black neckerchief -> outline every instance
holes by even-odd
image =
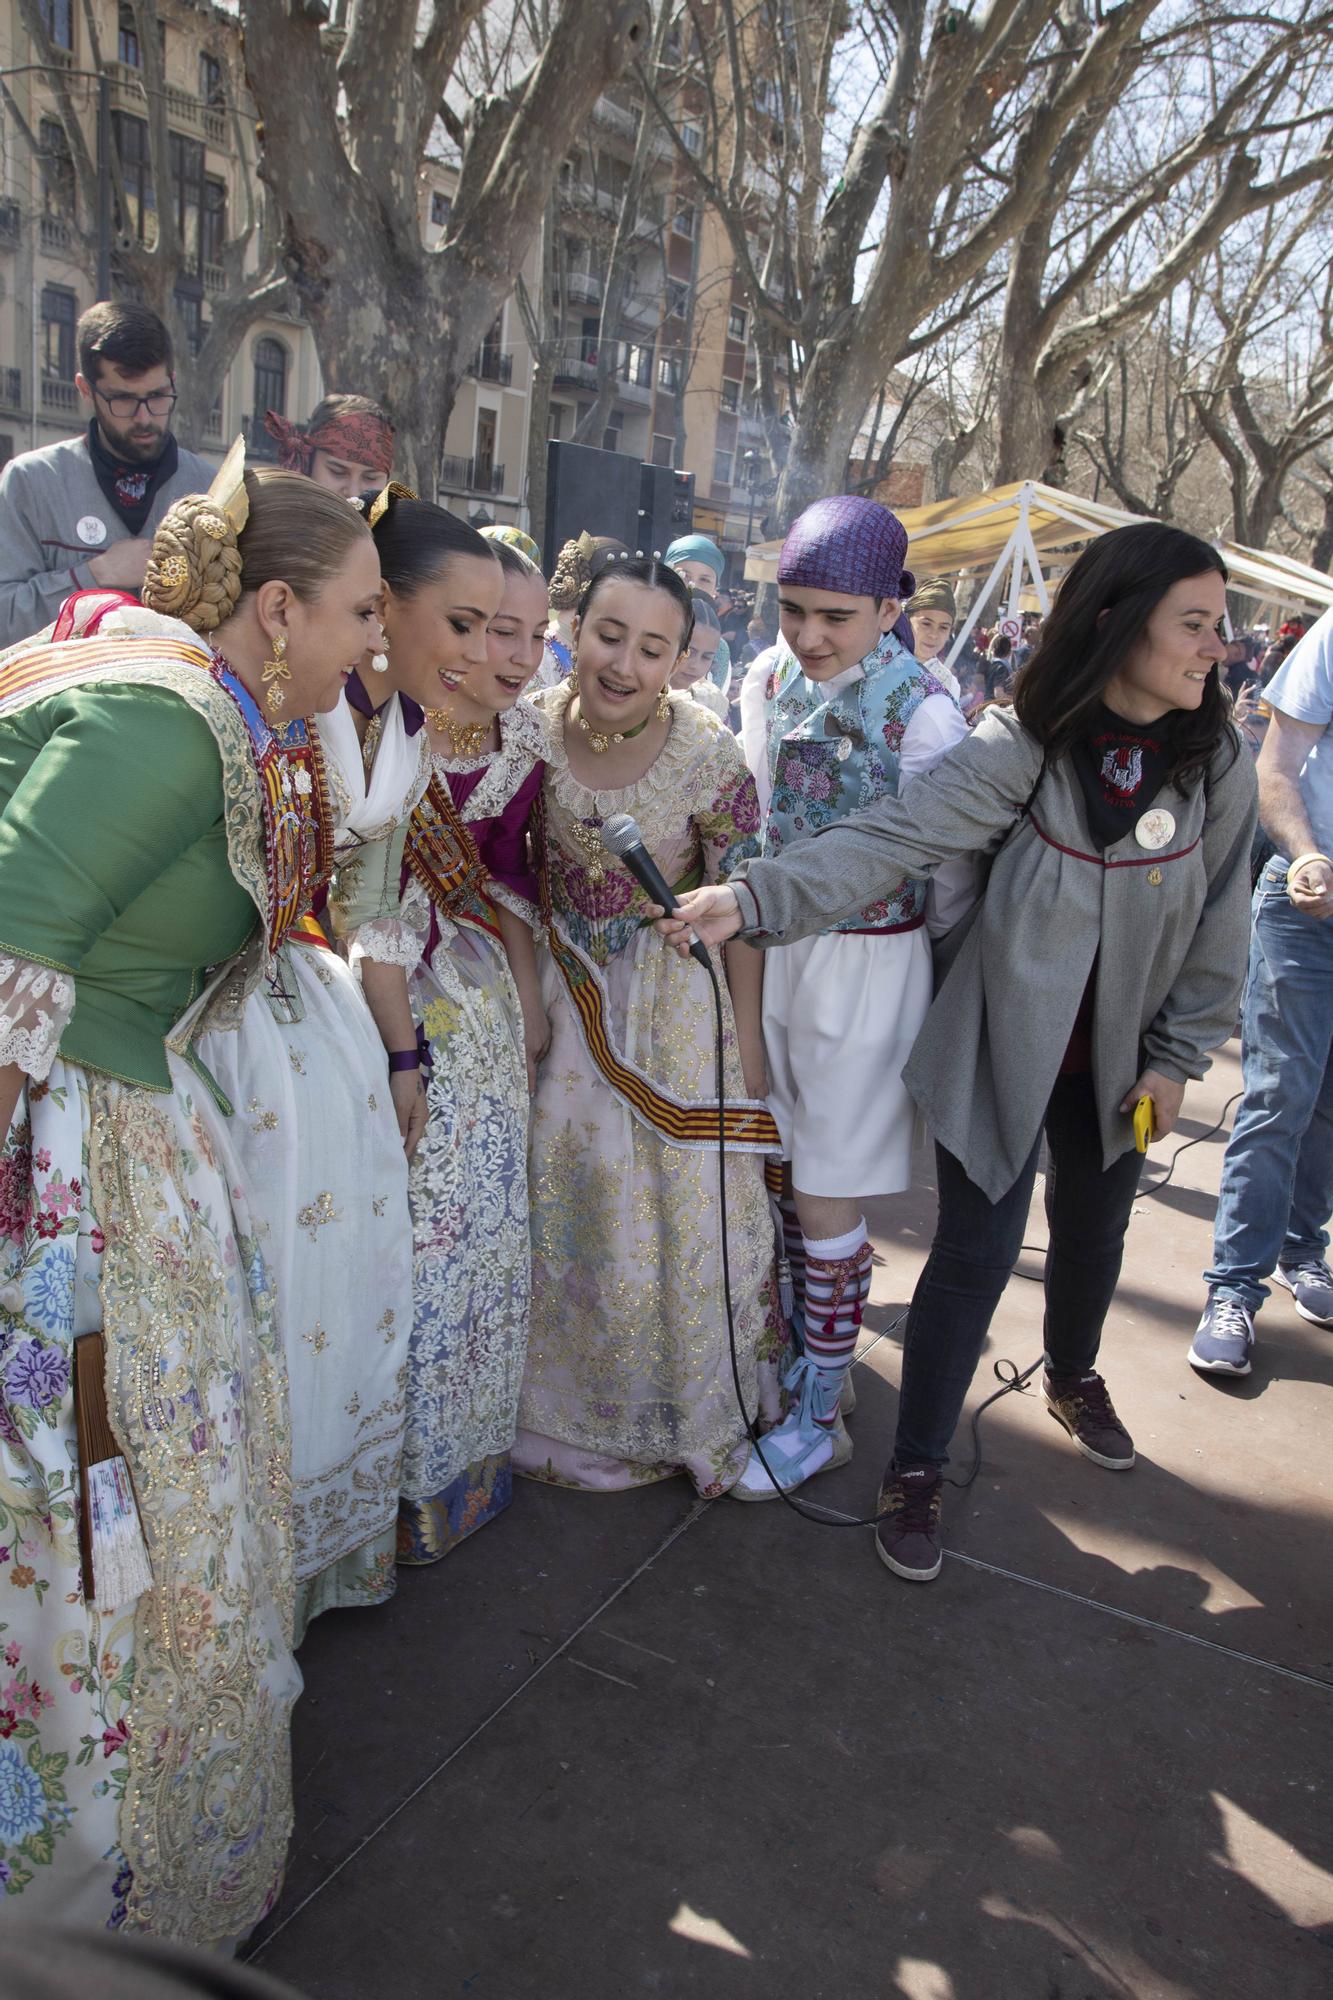
[[[1175,751],[1171,715],[1147,726],[1128,722],[1101,704],[1083,738],[1074,745],[1070,753],[1081,791],[1091,839],[1100,852],[1129,834],[1167,782]]]
[[[93,469],[101,490],[131,536],[140,536],[150,514],[156,493],[177,471],[179,454],[175,436],[168,432],[162,451],[155,460],[132,465],[121,461],[107,448],[95,416],[89,425],[88,446]]]

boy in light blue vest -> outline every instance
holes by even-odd
[[[765,1438],[732,1494],[741,1500],[765,1500],[851,1458],[840,1405],[870,1287],[871,1253],[863,1211],[867,1197],[902,1192],[910,1183],[915,1111],[900,1076],[934,992],[924,882],[908,880],[890,896],[821,935],[766,953],[763,1016],[771,1105],[783,1139],[781,1209],[784,1255],[792,1271],[795,1325],[803,1351],[788,1381],[795,1398],[788,1418]],[[781,638],[767,659],[761,742],[756,713],[744,745],[766,810],[765,854],[773,854],[885,796],[893,796],[967,734],[959,705],[895,632],[912,586],[904,527],[886,506],[858,495],[821,500],[799,516],[784,544],[778,567]],[[965,863],[933,890],[956,919],[972,873]]]

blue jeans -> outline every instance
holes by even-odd
[[[899,1464],[943,1464],[993,1318],[1022,1246],[1041,1149],[1041,1134],[1013,1185],[995,1204],[970,1180],[958,1159],[937,1144],[938,1221],[929,1258],[918,1282],[908,1316],[894,1457]],[[1044,1345],[1048,1369],[1059,1377],[1077,1376],[1093,1368],[1121,1269],[1125,1235],[1139,1181],[1143,1158],[1133,1148],[1102,1170],[1102,1144],[1091,1076],[1074,1073],[1058,1077],[1043,1122],[1049,1155],[1045,1188],[1049,1241],[1045,1269]]]
[[[1320,921],[1294,908],[1286,892],[1286,860],[1278,856],[1265,867],[1255,894],[1250,958],[1242,1021],[1244,1093],[1223,1165],[1214,1236],[1213,1267],[1204,1274],[1211,1288],[1255,1311],[1269,1294],[1263,1281],[1276,1267],[1323,1255],[1328,1242],[1325,1226],[1333,1209],[1333,919]]]

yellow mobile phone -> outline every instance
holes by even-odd
[[[1138,1100],[1133,1113],[1133,1126],[1137,1151],[1145,1154],[1154,1135],[1154,1108],[1152,1096],[1145,1094]]]

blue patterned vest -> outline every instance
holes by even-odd
[[[772,794],[766,823],[764,853],[769,856],[883,797],[897,797],[903,733],[919,705],[930,695],[947,691],[890,632],[862,663],[863,676],[832,695],[805,676],[792,652],[781,640],[766,689],[766,729]],[[832,928],[836,932],[888,934],[918,928],[923,922],[927,884],[921,879],[906,879],[893,894]]]

